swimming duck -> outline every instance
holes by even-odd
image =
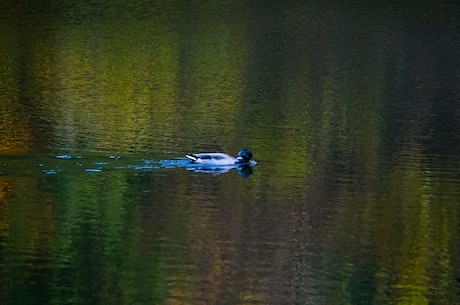
[[[205,153],[189,154],[185,156],[194,163],[204,165],[225,166],[243,164],[249,164],[256,161],[252,161],[253,155],[251,151],[248,148],[241,150],[238,154],[236,158],[226,154],[222,153]]]

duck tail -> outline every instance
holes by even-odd
[[[193,154],[186,154],[186,158],[190,159],[190,160],[194,161],[198,160],[198,157]]]

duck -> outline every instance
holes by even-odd
[[[229,166],[249,164],[256,163],[253,160],[253,154],[251,150],[245,148],[238,153],[237,157],[233,157],[227,154],[218,152],[202,153],[197,153],[187,154],[186,157],[193,163],[202,165],[219,166]]]

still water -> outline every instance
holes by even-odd
[[[460,303],[460,6],[452,0],[432,4],[378,3],[363,5],[333,1],[284,2],[250,1],[154,2],[141,0],[107,3],[99,1],[7,1],[0,3],[0,304],[448,304]],[[243,147],[251,148],[258,163],[247,176],[234,168],[218,171],[190,170],[182,157],[188,152],[221,151],[234,155]]]

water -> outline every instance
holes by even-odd
[[[196,3],[135,1],[109,4],[98,1],[21,2],[4,1],[0,6],[0,304],[437,304],[460,304],[459,232],[460,172],[460,57],[459,5],[445,0],[434,4],[351,3],[314,1],[308,3],[244,2],[233,1]],[[247,176],[233,168],[205,171],[189,167],[183,156],[189,152],[222,151],[235,155],[243,147],[251,148],[258,163]]]

